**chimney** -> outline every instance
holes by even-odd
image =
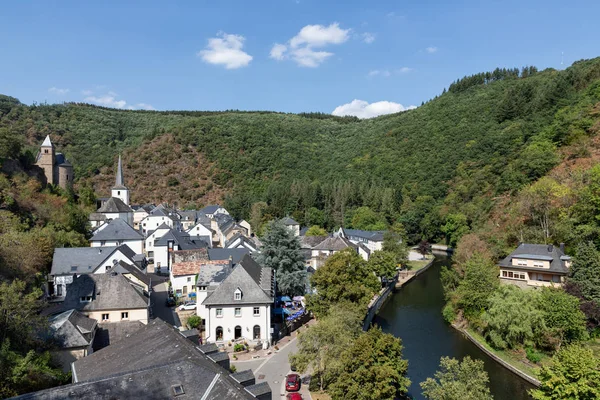
[[[100,247],[99,249],[99,254],[103,253],[102,252],[102,250]]]
[[[552,252],[553,250],[553,246],[554,245],[550,244],[548,246],[548,252]]]
[[[563,254],[565,251],[565,245],[564,243],[560,243],[560,249]]]

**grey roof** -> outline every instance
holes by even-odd
[[[268,383],[269,382],[262,382],[260,383],[246,387],[246,389],[249,393],[255,397],[257,397],[267,395],[272,392]]]
[[[522,270],[526,270],[544,272],[554,272],[565,276],[569,271],[565,264],[564,253],[558,246],[535,244],[528,244],[522,243],[508,256],[499,262],[499,266],[507,268],[512,268]],[[512,259],[514,258],[550,261],[550,269],[544,269],[537,267],[516,266],[512,265]]]
[[[93,247],[71,248],[55,248],[50,275],[86,274],[91,273],[102,263],[114,253],[120,247],[116,246],[108,247]]]
[[[117,218],[110,221],[108,225],[94,235],[90,240],[91,241],[125,240],[143,240],[143,236],[139,233],[125,221],[121,218]]]
[[[247,243],[250,247],[254,249],[258,249],[258,246],[250,239],[244,235],[240,232],[235,233],[230,239],[225,242],[225,247],[227,248],[237,240],[239,239],[241,241],[240,244]]]
[[[292,225],[299,225],[299,223],[292,218],[288,216],[287,216],[283,218],[282,221],[284,224],[289,226]]]
[[[146,325],[139,321],[120,321],[118,322],[102,322],[98,324],[98,328],[93,343],[93,350],[96,351],[106,347],[132,335]]]
[[[196,285],[199,286],[214,286],[219,284],[227,278],[233,269],[229,261],[225,261],[221,263],[203,263],[199,266],[199,270]]]
[[[114,213],[133,212],[133,210],[120,199],[115,197],[111,197],[96,211],[99,213]]]
[[[178,221],[179,217],[176,211],[161,204],[157,206],[149,212],[150,217],[151,216],[161,216],[169,218],[173,220],[174,221]]]
[[[199,209],[199,213],[204,214],[215,214],[213,213],[222,207],[219,205],[209,205],[204,207],[200,210]]]
[[[190,221],[194,221],[194,223],[197,219],[197,211],[195,210],[188,210],[186,211],[179,211],[179,213],[181,217],[182,220]]]
[[[125,277],[117,273],[107,273],[103,274],[93,274],[83,275],[74,278],[73,282],[67,286],[67,293],[61,308],[66,310],[71,309],[75,309],[84,311],[142,309],[148,307],[149,299],[138,292]],[[93,301],[87,302],[81,302],[80,298],[85,296],[91,296]]]
[[[369,255],[371,254],[371,250],[364,244],[361,242],[360,242],[356,245],[364,251]]]
[[[213,218],[215,219],[220,230],[224,232],[231,228],[235,225],[235,220],[230,215],[226,214],[218,214]]]
[[[325,240],[331,236],[301,236],[300,239],[301,248],[306,249],[311,249],[321,243]]]
[[[50,135],[47,135],[44,140],[41,146],[46,147],[53,147],[53,145],[51,141]]]
[[[227,277],[209,294],[202,304],[206,305],[245,304],[263,304],[273,302],[272,283],[272,269],[262,267],[247,254]],[[242,292],[242,300],[234,300],[234,291],[239,288]]]
[[[352,229],[348,229],[344,228],[343,231],[345,236],[347,237],[351,236],[361,238],[372,241],[383,241],[383,238],[385,231],[371,231]]]
[[[243,385],[248,382],[252,382],[249,384],[254,384],[255,380],[255,377],[252,371],[253,370],[247,370],[241,371],[231,374],[231,377],[241,384]]]
[[[89,218],[90,221],[104,221],[107,219],[105,215],[101,213],[95,212],[94,213],[90,213]]]
[[[356,245],[352,243],[347,239],[340,237],[329,237],[323,241],[319,244],[313,247],[314,250],[340,251],[345,249],[349,247],[352,248],[356,248]]]
[[[122,164],[121,155],[119,155],[118,159],[118,163],[116,175],[115,185],[112,189],[127,189],[124,185],[123,171]]]
[[[178,231],[173,229],[169,229],[164,235],[155,241],[155,246],[167,246],[169,241],[173,241],[178,245],[180,250],[188,250],[195,249],[206,248],[210,242],[210,238],[203,236],[191,236],[187,233]]]
[[[245,395],[240,385],[222,368],[207,358],[202,352],[198,351],[193,343],[184,337],[171,326],[159,319],[151,321],[133,335],[109,346],[101,351],[92,354],[73,363],[74,379],[79,382],[100,380],[111,376],[139,372],[145,370],[154,370],[145,380],[139,376],[131,380],[137,383],[124,392],[130,396],[115,396],[110,398],[145,398],[146,393],[152,398],[173,398],[163,389],[169,389],[172,385],[181,384],[187,396],[181,398],[201,398],[214,379],[219,379],[206,399],[239,399],[252,398]],[[150,393],[142,389],[148,385],[155,390]],[[162,379],[168,380],[168,384],[163,384]],[[141,388],[143,393],[134,392]],[[157,388],[155,382],[161,383]]]
[[[136,206],[132,206],[132,210],[133,208],[136,212],[138,211],[142,211],[142,210],[148,213],[150,213],[156,206],[153,204],[147,203],[147,204]]]
[[[95,319],[89,318],[76,310],[72,309],[54,316],[49,319],[50,330],[54,339],[57,340],[61,348],[66,349],[70,348],[85,347],[89,346],[94,335],[97,323]]]
[[[151,277],[142,272],[137,266],[133,265],[120,261],[116,267],[112,270],[124,274],[130,274],[142,282],[149,286],[147,287],[151,288],[152,283]]]

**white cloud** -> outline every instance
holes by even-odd
[[[82,90],[81,93],[85,96],[89,96],[93,94],[93,91],[91,90]]]
[[[388,70],[372,70],[368,72],[368,77],[382,76],[383,77],[389,77],[391,76],[391,72]]]
[[[137,109],[150,110],[156,110],[152,105],[145,103],[138,103],[134,105],[128,105],[126,101],[122,99],[117,99],[117,93],[110,91],[106,95],[98,96],[89,96],[84,98],[84,101],[87,102],[106,107],[121,109],[126,109],[133,110]]]
[[[364,43],[370,44],[374,42],[376,38],[375,34],[367,32],[366,32],[362,34],[362,39]]]
[[[387,101],[382,101],[371,103],[361,100],[356,99],[351,102],[337,107],[333,110],[332,114],[338,116],[356,116],[361,119],[377,117],[377,116],[382,115],[400,112],[416,108],[416,106],[405,107],[401,104]]]
[[[270,54],[270,58],[272,58],[278,60],[283,60],[284,58],[284,54],[287,50],[287,46],[282,44],[276,43],[271,50]]]
[[[67,88],[62,88],[52,87],[47,90],[51,93],[53,93],[57,95],[64,95],[66,94],[71,90]]]
[[[432,54],[438,51],[438,48],[433,46],[430,46],[425,49],[426,52]]]
[[[248,66],[253,57],[242,50],[245,39],[242,35],[228,34],[222,32],[217,34],[218,37],[208,39],[208,44],[205,50],[198,52],[197,55],[201,57],[203,61],[212,64],[225,66],[226,69],[235,69]]]
[[[292,38],[285,44],[275,44],[270,51],[270,57],[277,60],[292,59],[300,66],[307,67],[317,67],[334,53],[318,49],[331,45],[342,44],[349,39],[350,29],[341,29],[338,23],[333,23],[328,26],[318,25],[307,25],[302,28],[299,33]]]
[[[413,71],[413,69],[408,67],[403,67],[399,69],[398,68],[397,72],[403,74],[408,73],[412,71]]]

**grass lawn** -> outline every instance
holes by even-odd
[[[414,260],[408,261],[408,266],[409,270],[413,271],[417,271],[425,267],[433,258],[433,256],[429,255],[428,254],[425,260]]]
[[[471,329],[466,330],[481,344],[488,350],[509,364],[532,377],[537,378],[537,374],[540,369],[541,365],[547,364],[550,359],[548,355],[541,353],[541,360],[539,364],[534,364],[527,359],[524,351],[508,350],[497,350],[491,347],[479,333]]]

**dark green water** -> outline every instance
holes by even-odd
[[[450,264],[449,258],[437,258],[434,265],[395,294],[380,311],[374,322],[384,330],[402,339],[404,346],[404,355],[409,361],[408,375],[412,383],[409,394],[416,399],[424,399],[421,394],[419,384],[428,377],[433,376],[439,365],[439,360],[443,355],[461,359],[466,356],[483,360],[490,379],[491,392],[496,400],[521,400],[530,399],[526,392],[533,386],[497,363],[444,321],[441,313],[444,303],[443,292],[440,279],[440,266]]]

